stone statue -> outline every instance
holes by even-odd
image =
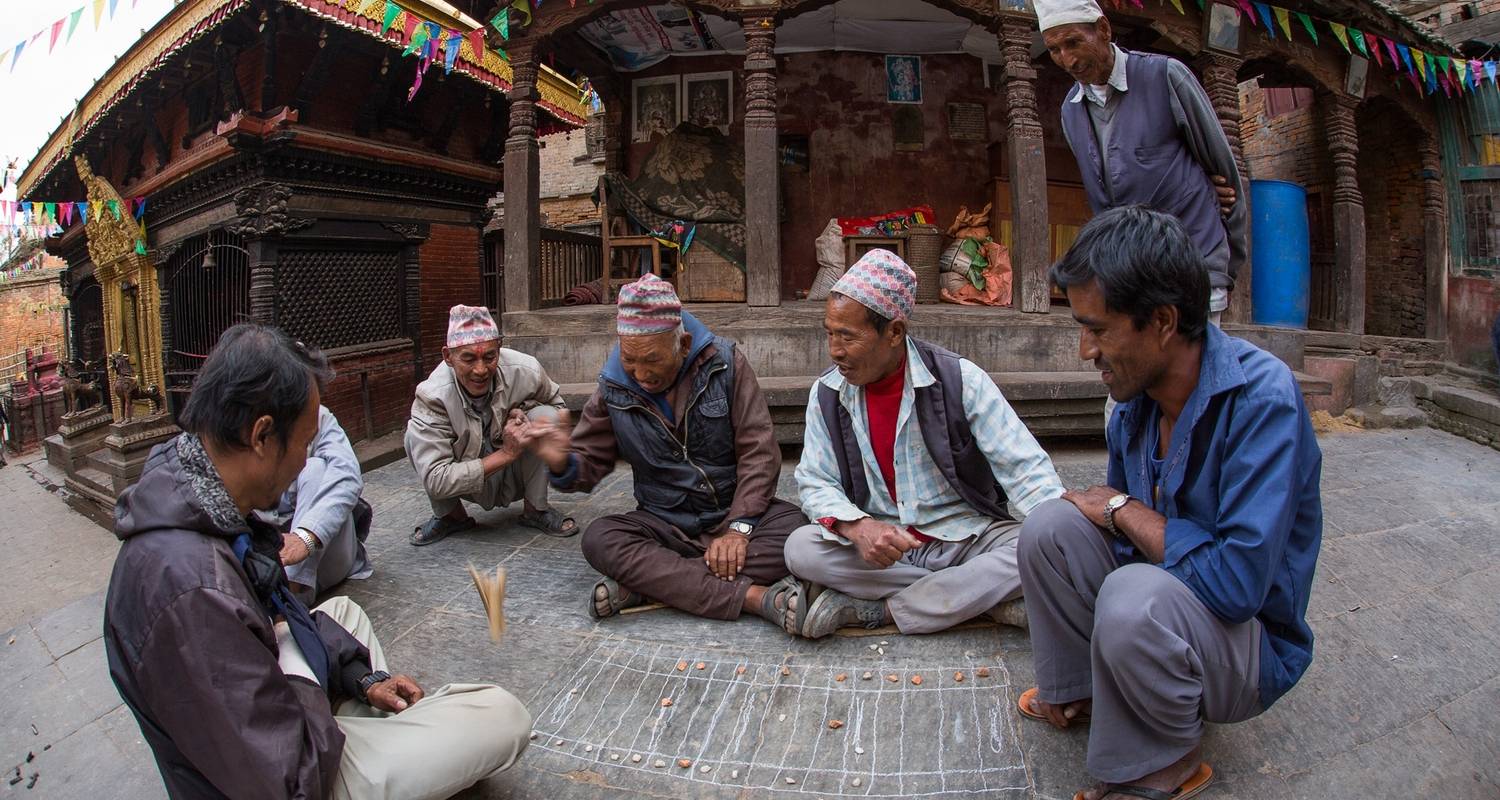
[[[153,415],[161,411],[163,400],[159,387],[153,385],[142,387],[135,374],[128,355],[122,352],[114,352],[108,358],[115,377],[111,385],[113,393],[121,402],[121,421],[129,422],[133,417],[133,405],[136,400],[143,399],[151,402]]]
[[[99,385],[97,380],[84,380],[89,369],[89,363],[79,359],[61,363],[60,368],[63,376],[62,387],[66,414],[76,413],[87,407],[95,406],[100,403]]]

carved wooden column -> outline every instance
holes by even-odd
[[[229,232],[244,238],[250,273],[249,302],[252,321],[273,326],[277,321],[276,296],[276,268],[281,237],[286,234],[312,225],[316,220],[289,216],[287,209],[293,191],[283,184],[266,183],[246,188],[234,195],[238,220],[225,227]]]
[[[1359,100],[1341,93],[1331,92],[1319,96],[1326,140],[1334,171],[1334,180],[1332,209],[1335,253],[1334,296],[1334,325],[1336,330],[1363,335],[1365,328],[1366,270],[1366,243],[1363,202],[1357,179],[1358,136],[1354,112]]]
[[[750,306],[778,306],[781,293],[779,194],[779,169],[777,161],[777,125],[774,9],[767,8],[745,13],[742,23],[746,39],[744,84],[746,88],[745,135],[746,299]]]
[[[1236,190],[1245,207],[1246,236],[1245,259],[1236,276],[1236,283],[1225,317],[1226,321],[1250,323],[1252,315],[1251,242],[1249,232],[1251,215],[1249,185],[1250,177],[1240,138],[1242,117],[1239,103],[1238,72],[1244,60],[1234,56],[1205,50],[1194,62],[1200,78],[1230,145],[1240,178],[1240,183]]]
[[[1437,131],[1428,130],[1419,147],[1422,163],[1425,279],[1426,285],[1425,336],[1430,339],[1443,340],[1447,337],[1448,291],[1448,250],[1447,221]]]
[[[509,131],[505,144],[504,169],[505,214],[504,223],[504,306],[507,311],[533,310],[540,307],[540,238],[541,218],[539,188],[539,146],[536,133],[536,101],[540,98],[536,86],[538,66],[533,46],[511,48],[510,52],[514,83],[508,97],[511,105]]]
[[[1030,16],[1002,16],[998,35],[1004,59],[1002,80],[1007,106],[1006,137],[1007,165],[1013,209],[1012,223],[1013,307],[1025,312],[1046,313],[1050,307],[1050,294],[1046,274],[1051,259],[1048,217],[1048,194],[1042,128],[1034,85],[1037,74],[1031,63],[1029,51],[1036,22]]]

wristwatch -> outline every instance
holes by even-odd
[[[299,528],[292,532],[304,543],[310,553],[321,549],[322,545],[321,541],[314,535],[305,529]]]
[[[1122,508],[1133,498],[1129,494],[1121,493],[1112,497],[1106,502],[1104,510],[1104,517],[1107,529],[1111,535],[1118,539],[1125,538],[1114,522],[1114,513]]]
[[[753,525],[747,522],[740,520],[729,523],[728,530],[744,535],[748,537],[754,529]]]
[[[391,678],[390,673],[376,669],[359,680],[359,700],[368,704],[367,692],[370,688],[379,683]]]

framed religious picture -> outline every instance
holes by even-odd
[[[922,104],[921,60],[919,56],[902,55],[885,55],[887,83],[887,99],[889,103]]]
[[[732,72],[726,71],[682,75],[682,103],[684,121],[705,127],[714,127],[727,135],[733,120],[733,101]]]
[[[1346,92],[1354,97],[1362,99],[1365,95],[1369,60],[1360,56],[1355,55],[1350,58],[1346,80]]]
[[[646,142],[671,132],[681,120],[679,92],[679,75],[637,79],[632,84],[632,140],[636,142]]]
[[[1241,11],[1236,6],[1213,2],[1208,5],[1204,18],[1204,43],[1208,49],[1231,54],[1239,54],[1241,49]]]

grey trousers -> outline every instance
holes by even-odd
[[[1024,522],[1019,549],[1020,577],[1025,590],[1040,700],[1057,705],[1092,697],[1087,769],[1095,778],[1108,782],[1129,782],[1174,763],[1199,743],[1205,721],[1218,723],[1239,722],[1259,714],[1259,661],[1262,625],[1256,620],[1230,625],[1216,617],[1182,581],[1158,566],[1138,562],[1118,567],[1101,531],[1067,500],[1055,499],[1037,508]]]
[[[319,549],[314,551],[304,560],[285,569],[289,581],[294,584],[313,588],[312,596],[297,594],[310,607],[314,596],[326,592],[348,578],[362,579],[369,576],[371,572],[363,544],[358,540],[353,515],[346,517],[336,534]],[[309,459],[308,464],[299,475],[297,497],[306,498],[314,497],[323,480],[322,459]]]
[[[383,713],[357,700],[346,700],[335,710],[335,719],[345,738],[339,771],[330,796],[336,800],[435,800],[452,796],[475,783],[513,766],[527,747],[533,719],[519,700],[496,685],[451,684],[429,691],[423,699],[398,714]],[[367,646],[374,669],[387,670],[384,654],[367,615],[349,597],[335,597],[317,607]],[[308,676],[312,674],[282,622],[277,627],[283,672]]]
[[[854,545],[824,538],[824,527],[814,524],[799,527],[789,535],[785,549],[786,566],[797,578],[821,584],[862,600],[885,600],[897,628],[904,634],[930,633],[943,630],[978,616],[1021,594],[1021,582],[1018,573],[1016,539],[1021,523],[997,520],[973,537],[959,542],[932,541],[905,553],[900,561],[883,569],[865,562]]]
[[[544,510],[549,508],[548,495],[549,486],[544,463],[529,450],[509,466],[488,476],[478,494],[444,498],[428,498],[435,517],[443,517],[461,507],[462,501],[466,500],[486,510],[507,506],[519,499],[523,498],[535,508]],[[527,412],[527,417],[533,420],[556,418],[556,409],[550,406],[538,406]],[[497,424],[503,424],[503,420],[497,420]]]

